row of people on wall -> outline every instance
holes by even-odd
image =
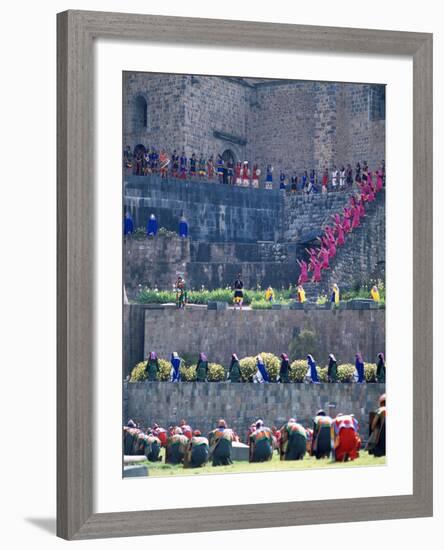
[[[274,450],[278,452],[281,461],[302,460],[307,454],[317,459],[330,458],[338,463],[358,459],[362,443],[359,433],[359,423],[354,415],[341,413],[332,418],[322,409],[316,413],[311,427],[306,427],[293,416],[278,429],[275,427],[269,428],[262,419],[256,420],[250,427],[246,435],[246,443],[249,448],[249,463],[264,462],[272,459]],[[221,418],[207,436],[203,436],[201,430],[193,429],[183,419],[179,426],[170,426],[168,430],[155,424],[152,428],[142,430],[133,420],[129,420],[123,430],[123,449],[125,455],[145,455],[149,461],[156,462],[161,460],[161,449],[165,448],[164,461],[168,464],[182,464],[186,467],[201,467],[211,461],[213,466],[226,466],[233,463],[232,456],[233,443],[240,442],[240,436]],[[366,450],[376,457],[386,456],[386,399],[384,393],[379,400],[379,406],[371,416],[370,435],[366,445]]]
[[[158,174],[163,178],[173,177],[184,180],[189,179],[216,179],[223,184],[259,188],[261,180],[265,178],[263,186],[267,189],[274,189],[273,178],[275,171],[272,164],[267,164],[264,173],[257,162],[251,163],[247,160],[235,162],[232,157],[225,159],[219,153],[215,158],[212,154],[207,160],[203,155],[197,156],[194,152],[189,159],[183,150],[180,155],[176,149],[170,155],[164,148],[159,151],[155,148],[137,148],[133,154],[130,146],[126,146],[123,153],[123,161],[125,169],[131,170],[134,175]],[[371,172],[367,161],[358,162],[353,170],[350,163],[338,166],[334,165],[330,171],[327,166],[320,174],[315,169],[305,170],[298,175],[294,170],[289,173],[283,170],[279,170],[278,183],[280,189],[293,192],[311,193],[341,190],[352,187],[354,182],[359,183],[365,183]],[[374,175],[382,178],[385,182],[385,161],[382,160]]]
[[[291,383],[291,365],[289,357],[285,352],[280,355],[280,370],[274,382],[267,369],[265,362],[260,354],[256,356],[256,371],[252,378],[253,383]],[[226,375],[225,380],[235,384],[243,381],[241,366],[237,354],[233,352]],[[156,352],[152,351],[149,355],[145,369],[146,380],[153,382],[158,380],[160,368],[159,359]],[[312,354],[307,354],[307,371],[303,381],[307,383],[319,384],[320,380],[316,362]],[[209,362],[207,356],[204,352],[200,352],[196,368],[196,382],[204,382],[208,381],[208,369]],[[181,368],[183,361],[177,352],[172,352],[170,361],[171,365],[170,376],[170,382],[181,382]],[[357,352],[355,356],[355,368],[354,381],[361,384],[366,382],[364,361],[361,353]],[[332,352],[328,357],[327,374],[327,382],[332,383],[338,382],[338,363],[335,356]],[[386,377],[386,363],[384,354],[380,352],[377,357],[376,376],[376,382],[385,383]]]
[[[147,237],[155,237],[158,233],[159,229],[159,225],[156,216],[152,213],[149,217],[146,223],[145,228],[145,233]],[[123,226],[123,233],[126,238],[131,238],[134,234],[136,229],[130,212],[126,212],[125,214]],[[188,223],[184,216],[181,216],[179,219],[177,229],[177,233],[180,237],[184,238],[188,237]]]

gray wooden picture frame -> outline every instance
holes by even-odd
[[[66,539],[77,539],[271,527],[311,524],[431,516],[433,512],[432,469],[432,195],[432,34],[422,33],[340,28],[83,11],[67,11],[57,15],[57,114],[58,147],[57,180],[58,237],[57,286],[58,299],[57,314],[57,534]],[[90,427],[93,410],[93,276],[95,263],[93,233],[94,192],[93,165],[94,138],[93,133],[93,42],[97,38],[129,39],[163,43],[201,44],[282,50],[304,50],[405,56],[413,59],[413,249],[414,288],[422,290],[413,295],[413,332],[405,338],[413,337],[413,427],[415,436],[413,450],[413,494],[385,497],[226,506],[170,510],[100,513],[93,513],[93,434]]]

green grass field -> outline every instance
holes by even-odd
[[[147,462],[143,462],[149,467],[149,477],[212,474],[239,473],[261,472],[270,471],[289,471],[311,469],[340,468],[380,466],[385,464],[385,457],[376,458],[369,454],[365,451],[361,451],[359,459],[350,462],[342,463],[335,463],[328,459],[317,459],[308,455],[301,461],[280,461],[276,451],[271,461],[264,463],[249,463],[245,461],[238,461],[229,466],[224,466],[214,467],[210,464],[199,468],[187,469],[180,465],[175,465],[165,464],[164,461],[155,463]],[[162,458],[165,452],[162,448]]]

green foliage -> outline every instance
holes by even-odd
[[[369,383],[373,383],[376,382],[376,373],[377,365],[373,363],[364,363],[365,380]]]
[[[132,238],[139,240],[142,240],[146,238],[146,229],[143,227],[138,227],[133,233]]]
[[[245,357],[239,361],[242,379],[243,381],[248,382],[252,382],[254,374],[255,374],[257,369],[256,366],[256,361],[255,357]]]
[[[221,365],[216,363],[209,363],[208,368],[208,381],[215,382],[225,380],[226,376],[225,368]]]
[[[291,363],[290,368],[290,379],[292,382],[296,382],[300,383],[303,382],[307,372],[307,361],[302,359],[296,359]]]
[[[273,354],[267,352],[263,352],[260,354],[263,360],[271,381],[276,381],[280,368],[280,361],[278,357]],[[240,368],[241,372],[242,380],[248,382],[252,382],[253,377],[257,370],[256,361],[256,357],[246,357],[240,360]]]
[[[318,342],[316,332],[308,329],[304,329],[296,336],[290,341],[289,346],[289,350],[290,358],[293,360],[301,357],[305,357],[309,354],[316,356],[318,349]]]
[[[147,361],[143,361],[138,363],[132,370],[130,378],[130,382],[138,382],[143,381],[147,379],[146,369]],[[158,380],[163,381],[168,381],[170,378],[171,366],[170,362],[164,359],[159,359],[159,363]]]
[[[196,365],[191,365],[187,367],[186,364],[182,364],[180,368],[180,372],[181,380],[187,382],[191,382],[196,380]]]
[[[319,379],[320,383],[324,383],[328,382],[328,367],[326,366],[324,367],[317,367],[317,371]]]
[[[318,295],[316,302],[317,305],[323,305],[327,303],[328,299],[328,298],[326,294],[320,294],[322,295]]]
[[[178,235],[176,232],[172,231],[169,230],[163,227],[160,227],[158,231],[158,236],[169,237],[173,237]]]
[[[265,300],[261,300],[253,301],[251,304],[252,309],[259,310],[265,310],[272,309],[272,304],[264,299]]]
[[[338,369],[337,374],[338,382],[344,383],[353,382],[354,378],[355,370],[355,366],[351,364],[347,363],[348,364],[344,364],[338,365]]]
[[[263,352],[260,354],[263,360],[271,381],[276,381],[278,375],[280,370],[280,362],[279,358],[275,355],[267,352]]]

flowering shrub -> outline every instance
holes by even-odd
[[[290,366],[290,379],[292,382],[296,382],[300,383],[303,382],[307,372],[307,360],[299,359],[292,362]]]
[[[256,361],[255,357],[245,357],[239,361],[242,379],[243,381],[248,382],[252,382],[254,374],[255,374],[257,369],[256,366]]]
[[[143,361],[138,363],[132,370],[130,378],[130,382],[138,382],[143,381],[147,379],[146,369],[147,361]],[[168,381],[170,378],[171,366],[170,362],[164,359],[159,359],[159,363],[158,380],[163,381]]]
[[[377,365],[373,363],[364,363],[365,380],[369,383],[373,383],[376,382],[376,373]]]
[[[337,377],[339,382],[345,383],[354,381],[355,367],[354,365],[347,363],[348,364],[344,364],[338,365]]]
[[[273,354],[265,352],[263,352],[259,355],[261,355],[268,373],[271,381],[275,381],[279,373],[280,367],[280,361],[278,357]],[[253,382],[253,377],[257,370],[256,361],[256,357],[246,357],[240,360],[240,364],[241,374],[243,381],[249,382]]]
[[[187,382],[191,382],[196,380],[196,365],[187,366],[183,363],[180,368],[180,370],[181,380]]]
[[[208,368],[208,380],[212,382],[216,382],[220,381],[225,380],[226,376],[225,370],[223,366],[219,364],[215,363],[209,363]]]

